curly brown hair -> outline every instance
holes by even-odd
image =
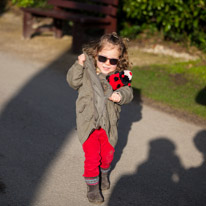
[[[119,59],[117,66],[117,70],[120,71],[125,70],[130,68],[130,64],[127,49],[127,45],[128,39],[118,36],[116,32],[112,32],[114,33],[105,34],[98,40],[97,41],[93,41],[83,47],[83,52],[85,52],[89,55],[91,55],[94,59],[95,67],[96,65],[96,63],[95,58],[98,54],[104,47],[108,43],[119,47],[120,54]]]

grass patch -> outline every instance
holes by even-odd
[[[195,61],[160,65],[153,65],[138,67],[133,67],[133,79],[132,86],[137,89],[141,89],[142,95],[152,99],[168,105],[174,108],[179,109],[198,116],[206,120],[206,64],[198,60],[199,61]]]

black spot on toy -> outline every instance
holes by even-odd
[[[115,75],[114,80],[115,81],[119,81],[119,77],[116,77]]]

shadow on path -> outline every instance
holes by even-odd
[[[7,2],[7,0],[1,0],[0,3],[0,17],[2,15],[6,8]]]
[[[181,206],[195,206],[193,205],[201,206],[205,205],[206,199],[205,190],[206,192],[206,130],[201,130],[194,138],[195,147],[203,154],[204,160],[201,166],[185,170],[182,166],[178,157],[175,153],[175,144],[166,137],[160,137],[154,140],[149,143],[149,152],[147,161],[137,167],[136,173],[132,175],[125,175],[120,178],[113,190],[108,203],[109,206],[116,206],[120,205],[125,206],[131,205],[136,206],[166,206],[172,206],[176,205]]]
[[[206,106],[206,87],[203,88],[203,89],[199,91],[196,97],[196,102],[201,105]]]
[[[126,145],[127,145],[128,137],[130,131],[133,123],[141,120],[142,118],[142,105],[141,94],[141,90],[134,89],[134,97],[133,101],[129,104],[125,105],[122,106],[122,110],[120,115],[120,119],[118,127],[118,132],[119,138],[117,144],[115,148],[115,152],[114,159],[111,166],[112,166],[112,170],[114,169],[117,163],[121,158],[121,156]]]
[[[58,154],[66,140],[67,135],[75,128],[75,106],[76,92],[69,88],[66,82],[66,74],[58,71],[62,68],[69,68],[74,61],[74,57],[70,57],[65,53],[35,76],[9,101],[0,115],[0,205],[30,206],[35,195],[42,180],[44,174]]]
[[[206,203],[206,130],[201,130],[194,138],[194,143],[199,152],[201,152],[203,157],[203,161],[201,165],[199,167],[195,167],[188,169],[185,173],[183,177],[180,181],[180,187],[182,190],[182,200],[184,204],[184,205],[191,206],[204,206]]]
[[[158,139],[154,140],[149,143],[150,148],[149,151],[148,160],[144,163],[137,167],[137,172],[133,175],[128,175],[122,176],[116,185],[113,191],[109,201],[109,206],[113,206],[120,205],[124,206],[131,205],[135,206],[162,205],[171,205],[172,206],[177,205],[177,183],[178,179],[181,174],[183,169],[180,163],[178,158],[175,154],[175,145],[171,141],[164,137],[159,137]]]

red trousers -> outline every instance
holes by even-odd
[[[83,149],[85,154],[84,168],[84,172],[83,176],[86,177],[95,177],[99,175],[99,166],[104,169],[108,169],[109,168],[112,161],[113,160],[114,152],[115,151],[111,144],[109,143],[108,138],[105,131],[101,128],[97,130],[94,130],[94,131],[84,143],[83,145]]]

